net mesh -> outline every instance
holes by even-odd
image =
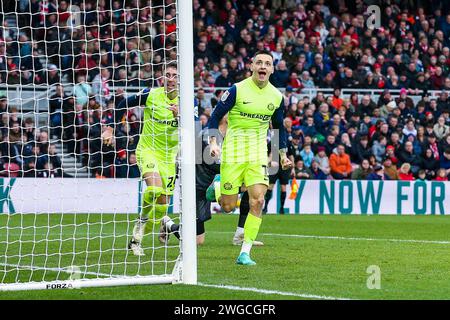
[[[110,278],[128,276],[171,275],[180,251],[180,246],[176,238],[161,244],[158,239],[159,229],[155,223],[142,242],[145,256],[135,257],[127,248],[137,216],[142,208],[142,191],[145,187],[136,158],[136,153],[143,125],[143,106],[130,107],[125,99],[147,88],[152,89],[164,86],[164,74],[168,65],[177,62],[177,9],[175,1],[167,0],[152,1],[128,0],[34,0],[1,2],[0,55],[0,169],[0,203],[2,207],[0,218],[0,284],[62,280],[73,278]],[[102,135],[109,127],[115,130],[110,144],[104,142]],[[178,200],[168,199],[170,203],[168,213],[172,213]],[[170,163],[176,159],[164,159]]]

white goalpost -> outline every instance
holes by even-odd
[[[26,1],[18,1],[8,7],[0,3],[0,57],[0,291],[56,289],[127,285],[197,283],[196,209],[195,200],[195,145],[192,0],[41,0],[38,6]],[[128,247],[137,218],[142,216],[146,183],[141,177],[137,148],[139,141],[143,138],[144,112],[149,112],[151,119],[167,124],[152,107],[149,101],[147,105],[133,106],[128,98],[163,87],[166,67],[177,63],[178,75],[177,81],[179,108],[177,118],[163,134],[154,134],[151,139],[165,142],[169,149],[170,132],[174,126],[178,139],[176,159],[165,158],[160,165],[176,161],[177,175],[169,179],[174,191],[166,212],[179,227],[179,239],[172,234],[166,241],[160,241],[159,222],[150,216],[142,242],[143,256],[136,256]],[[113,132],[111,140],[106,142],[102,134],[109,130]]]

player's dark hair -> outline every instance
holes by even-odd
[[[272,59],[272,60],[274,59],[272,53],[270,51],[266,50],[260,50],[256,52],[254,56],[254,58],[258,55],[269,55]]]
[[[166,69],[170,68],[174,68],[178,70],[178,67],[176,62],[171,62],[166,65]]]

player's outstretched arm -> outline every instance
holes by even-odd
[[[121,111],[125,111],[131,108],[143,105],[145,104],[147,99],[150,92],[150,88],[146,88],[138,93],[129,97],[128,98],[121,101],[117,107],[117,110]],[[121,116],[118,120],[116,115],[116,122],[116,124],[119,120],[120,121]],[[117,111],[115,115],[120,114],[120,111],[118,114]]]
[[[114,126],[120,123],[123,116],[129,109],[135,107],[140,106],[145,104],[149,94],[150,89],[146,88],[137,94],[131,96],[126,99],[122,100],[118,105],[115,111]],[[109,145],[113,144],[115,128],[110,126],[106,126],[103,130],[102,135],[102,140],[104,144]]]

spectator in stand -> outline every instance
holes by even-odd
[[[75,111],[74,99],[71,95],[70,97],[64,96],[62,106],[61,104],[62,112],[62,118],[63,130],[62,135],[63,147],[67,153],[74,153],[75,133],[75,120],[76,122]]]
[[[45,165],[48,161],[46,160],[48,159],[46,155],[42,154],[39,145],[34,145],[32,149],[32,155],[24,165],[25,176],[28,177],[41,177],[43,176],[43,172],[45,169]]]
[[[445,170],[446,171],[446,175],[449,176],[450,174],[450,148],[446,148],[444,151],[443,155],[440,159],[440,168]]]
[[[359,167],[354,170],[351,175],[351,179],[354,180],[366,180],[367,176],[371,173],[372,173],[372,169],[371,168],[368,160],[366,159],[364,159],[361,163]]]
[[[61,160],[56,151],[56,145],[54,144],[49,144],[48,151],[48,161],[51,165],[52,170],[54,170],[54,176],[57,177],[68,177],[70,176],[64,173],[63,172],[62,164]]]
[[[313,160],[313,161],[317,162],[320,170],[326,175],[327,175],[330,173],[330,169],[329,160],[327,155],[325,151],[325,147],[321,146],[317,147],[317,153]]]
[[[127,154],[125,149],[121,149],[117,152],[117,156],[115,160],[115,177],[118,178],[126,178],[128,169],[127,162]]]
[[[27,138],[25,139],[28,141],[34,141],[35,139],[36,134],[35,125],[33,120],[34,119],[30,117],[25,119],[24,124],[23,136]]]
[[[411,181],[415,179],[414,178],[412,171],[411,173],[411,166],[410,164],[405,162],[405,163],[402,164],[399,170],[399,180],[407,181]]]
[[[371,117],[369,114],[365,113],[364,112],[362,119],[362,121],[357,124],[357,128],[360,136],[368,136],[369,134],[369,130],[372,125],[371,122]]]
[[[21,127],[22,121],[21,117],[22,115],[17,108],[18,107],[11,107],[9,113],[9,121],[12,123],[19,123],[19,127],[20,125]]]
[[[422,150],[430,149],[432,151],[433,157],[437,160],[439,160],[440,156],[439,150],[439,146],[437,142],[436,136],[435,136],[434,132],[430,134],[429,134],[427,138],[427,141],[422,144],[421,147]]]
[[[225,68],[225,67],[221,69],[221,75],[216,79],[215,84],[216,87],[225,88],[227,88],[233,85],[234,84],[234,80],[229,76],[229,72],[227,68]]]
[[[304,125],[300,127],[300,128],[305,136],[309,136],[312,137],[316,136],[317,132],[317,131],[314,125],[314,119],[312,116],[308,116],[310,117],[307,117],[305,123],[304,121]]]
[[[311,165],[312,161],[314,157],[314,154],[311,149],[311,145],[310,144],[306,144],[303,146],[303,150],[300,153],[301,158],[302,158],[304,164],[308,169]]]
[[[364,135],[359,138],[359,141],[354,144],[353,145],[353,149],[352,160],[354,163],[361,164],[364,159],[368,159],[372,154],[372,150],[369,145],[368,136]]]
[[[311,179],[312,175],[312,174],[309,168],[305,166],[303,159],[301,157],[296,159],[295,164],[294,170],[295,172],[295,178],[298,179],[302,180]]]
[[[202,129],[205,129],[207,126],[209,119],[209,118],[206,114],[202,114],[199,118],[199,120],[202,126]]]
[[[350,178],[352,172],[352,168],[349,155],[345,153],[345,146],[341,144],[337,146],[336,154],[333,152],[330,157],[330,162],[331,174],[333,178],[338,180]]]
[[[44,168],[40,174],[41,177],[46,178],[51,178],[60,177],[58,171],[56,171],[52,164],[53,163],[47,162],[44,164]]]
[[[344,102],[344,101],[341,97],[341,92],[340,88],[335,88],[333,92],[332,102],[332,106],[333,106],[335,110],[339,110],[343,104]]]
[[[272,76],[271,77],[271,82],[275,87],[280,88],[284,88],[287,86],[289,78],[289,71],[286,66],[286,61],[284,60],[280,60],[276,66],[275,70]]]
[[[23,168],[23,177],[38,177],[38,175],[36,169],[36,164],[34,160],[32,159],[24,163]]]
[[[284,95],[284,101],[287,108],[289,108],[291,105],[296,104],[299,102],[298,98],[293,93],[293,87],[288,85],[285,90]]]
[[[338,145],[338,144],[336,141],[336,136],[332,134],[328,134],[325,142],[323,145],[325,149],[325,151],[328,157],[330,157],[333,152],[334,152]]]
[[[310,74],[307,70],[303,71],[300,80],[300,88],[303,89],[311,89],[315,88],[315,85],[313,79],[311,79]]]
[[[15,121],[16,122],[12,122],[11,128],[9,131],[8,138],[9,136],[8,142],[11,143],[16,143],[21,141],[22,139],[22,134],[19,122]]]
[[[0,114],[7,112],[8,108],[8,100],[6,94],[4,92],[0,92]]]
[[[417,135],[417,131],[415,127],[415,121],[413,119],[409,119],[406,124],[406,125],[402,131],[405,136],[412,135],[415,137]]]
[[[357,88],[359,85],[359,81],[356,79],[355,79],[353,74],[353,70],[349,68],[346,68],[344,77],[339,83],[340,87],[343,88]]]
[[[330,111],[329,113],[329,108],[328,104],[324,102],[320,105],[319,110],[315,112],[314,117],[314,121],[318,132],[323,135],[326,135],[326,125],[329,120],[330,120],[331,116]]]
[[[441,156],[444,152],[444,150],[450,147],[450,134],[445,137],[444,138],[444,139],[440,141],[439,146],[439,150]]]
[[[394,109],[395,109],[398,107],[396,102],[395,101],[391,101],[381,107],[380,112],[380,113],[383,118],[386,118],[393,113]]]
[[[101,106],[105,106],[107,102],[108,101],[109,101],[111,97],[110,78],[110,72],[107,68],[103,68],[100,72],[93,80],[92,90],[96,100],[100,105]]]
[[[386,156],[383,160],[383,165],[385,174],[388,176],[389,180],[399,180],[399,176],[397,167],[393,164],[392,160],[390,157]]]
[[[294,131],[299,130],[301,130],[301,126],[300,125],[301,119],[299,115],[298,116],[299,112],[297,110],[297,106],[295,105],[291,105],[286,115],[292,122],[292,128]]]
[[[441,140],[442,139],[447,135],[450,133],[450,126],[446,125],[446,120],[443,116],[439,116],[438,119],[437,123],[434,125],[433,130],[434,133],[437,139]]]
[[[137,164],[137,159],[135,153],[133,152],[134,153],[130,153],[129,158],[128,156],[129,160],[128,164],[129,164],[128,178],[138,178],[141,176],[140,171]]]
[[[349,135],[347,132],[345,132],[341,134],[341,145],[342,143],[345,147],[345,152],[350,155],[351,155],[353,148],[350,136]]]
[[[373,172],[368,175],[366,179],[369,180],[389,180],[389,177],[385,174],[383,166],[379,164],[378,164],[374,166]]]
[[[67,106],[69,98],[65,93],[62,85],[58,84],[55,88],[55,94],[51,96],[49,101],[50,121],[50,128],[52,136],[57,136],[55,137],[61,138],[62,126],[63,125],[62,120],[63,115],[62,114],[63,110],[67,111]]]
[[[327,175],[321,170],[319,166],[319,162],[314,159],[313,160],[310,168],[311,174],[311,179],[316,180],[325,180],[327,179]]]
[[[417,179],[415,180],[422,181],[426,181],[427,179],[426,173],[425,170],[421,170],[423,169],[419,170],[418,174],[417,175]]]
[[[0,177],[8,177],[10,176],[10,172],[9,171],[7,159],[4,158],[2,152],[0,149]]]
[[[422,168],[425,172],[427,180],[431,180],[434,179],[439,168],[439,157],[436,159],[432,149],[428,148],[427,148],[423,154],[422,167]]]
[[[86,79],[84,75],[79,75],[77,78],[77,82],[73,89],[73,94],[75,98],[75,103],[84,106],[86,106],[89,100],[90,95],[94,94],[93,93],[91,85],[86,82]]]
[[[202,88],[200,88],[197,90],[196,101],[198,108],[198,113],[200,117],[206,110],[207,115],[210,115],[211,113],[212,106],[211,105],[211,100],[206,98],[205,94],[205,90]]]
[[[59,84],[61,84],[61,76],[60,74],[57,66],[53,64],[49,64],[47,68],[48,71],[47,71],[45,80],[43,82],[48,85]]]
[[[291,72],[289,80],[288,85],[294,89],[302,89],[303,87],[302,81],[298,78],[298,74],[295,72]],[[309,74],[308,75],[309,77]]]
[[[413,147],[413,143],[410,141],[406,141],[404,145],[404,146],[403,150],[399,151],[399,164],[402,165],[403,163],[407,163],[410,165],[412,173],[417,173],[421,166],[422,161],[419,155],[415,153]]]
[[[387,139],[386,136],[380,135],[378,138],[378,140],[374,141],[372,148],[372,153],[375,157],[377,162],[381,163],[382,160],[386,152]]]
[[[442,169],[439,169],[435,180],[438,181],[449,181],[448,175],[445,169],[444,168],[440,168]]]
[[[414,108],[414,103],[412,99],[411,98],[407,96],[408,93],[407,89],[403,88],[400,90],[400,94],[399,97],[395,99],[395,101],[397,105],[403,102],[408,110],[410,110]]]
[[[49,144],[49,138],[48,131],[44,130],[41,130],[38,137],[37,138],[37,144],[39,145],[40,149],[39,149],[41,153],[45,155],[48,154]]]

